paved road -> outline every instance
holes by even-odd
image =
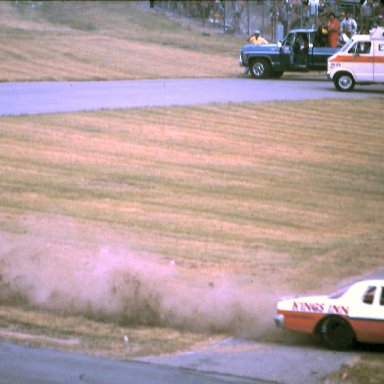
[[[167,366],[163,366],[140,362],[132,362],[91,357],[87,355],[54,351],[48,349],[28,348],[5,342],[0,342],[0,384],[96,384],[176,384],[180,383],[187,384],[267,384],[272,382],[251,379],[233,375],[199,371],[186,368],[178,368]]]
[[[384,87],[380,85],[357,87],[353,93],[341,93],[336,91],[331,82],[324,80],[292,80],[288,79],[272,80],[253,80],[249,78],[239,78],[235,79],[182,79],[80,82],[43,82],[21,83],[0,83],[0,115],[40,114],[45,113],[69,112],[88,110],[127,108],[154,106],[191,105],[211,103],[238,102],[254,102],[278,100],[296,100],[330,98],[359,98],[377,96],[384,96]]]
[[[327,376],[339,370],[342,365],[349,362],[358,355],[358,351],[345,352],[341,353],[329,350],[314,342],[312,338],[303,338],[301,342],[293,342],[289,345],[255,342],[233,338],[229,338],[218,343],[210,345],[195,351],[189,351],[167,356],[141,358],[140,361],[150,362],[169,366],[203,370],[235,375],[241,375],[280,384],[322,384]]]

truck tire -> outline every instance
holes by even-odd
[[[354,345],[355,341],[355,336],[354,332],[349,323],[340,317],[334,316],[330,316],[325,319],[321,324],[320,330],[321,336],[325,344],[331,349],[340,351],[350,349]]]
[[[355,85],[355,81],[351,74],[345,72],[343,73],[337,74],[334,78],[334,84],[337,90],[345,92],[351,91],[353,90]]]
[[[257,79],[261,79],[268,78],[270,74],[271,70],[271,67],[268,61],[264,59],[253,59],[249,67],[252,78]]]

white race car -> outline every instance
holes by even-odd
[[[277,326],[285,329],[313,334],[319,334],[328,347],[338,350],[344,350],[352,347],[355,342],[378,343],[384,343],[384,279],[360,281],[342,290],[327,296],[316,296],[296,298],[278,302],[275,322]]]

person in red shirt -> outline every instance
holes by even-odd
[[[338,40],[339,35],[340,25],[339,21],[336,19],[335,15],[332,11],[329,15],[329,19],[326,25],[326,27],[328,31],[328,46],[334,48],[336,48]]]

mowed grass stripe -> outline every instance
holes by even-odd
[[[214,105],[198,107],[158,108],[139,110],[91,112],[71,114],[2,118],[1,147],[1,206],[4,211],[15,214],[40,212],[53,213],[81,220],[120,227],[137,235],[145,247],[180,261],[186,259],[192,262],[222,265],[235,260],[234,249],[247,262],[255,267],[255,249],[265,246],[288,253],[285,266],[291,256],[300,253],[304,269],[310,267],[312,254],[336,252],[341,254],[348,246],[348,240],[359,243],[359,239],[380,232],[384,223],[382,212],[384,191],[383,155],[380,149],[384,136],[374,123],[383,118],[382,98],[356,101],[323,101],[316,108],[316,114],[309,119],[307,114],[296,114],[297,110],[311,109],[314,103],[269,103],[257,105]],[[339,118],[332,120],[332,126],[324,126],[325,118],[335,104]],[[375,117],[373,122],[364,118],[368,108]],[[373,248],[384,240],[379,234],[372,243]],[[278,270],[277,261],[269,260],[263,262]],[[345,116],[352,113],[352,124],[344,125]],[[326,261],[329,265],[338,264],[330,258]],[[204,249],[205,258],[195,245]]]

